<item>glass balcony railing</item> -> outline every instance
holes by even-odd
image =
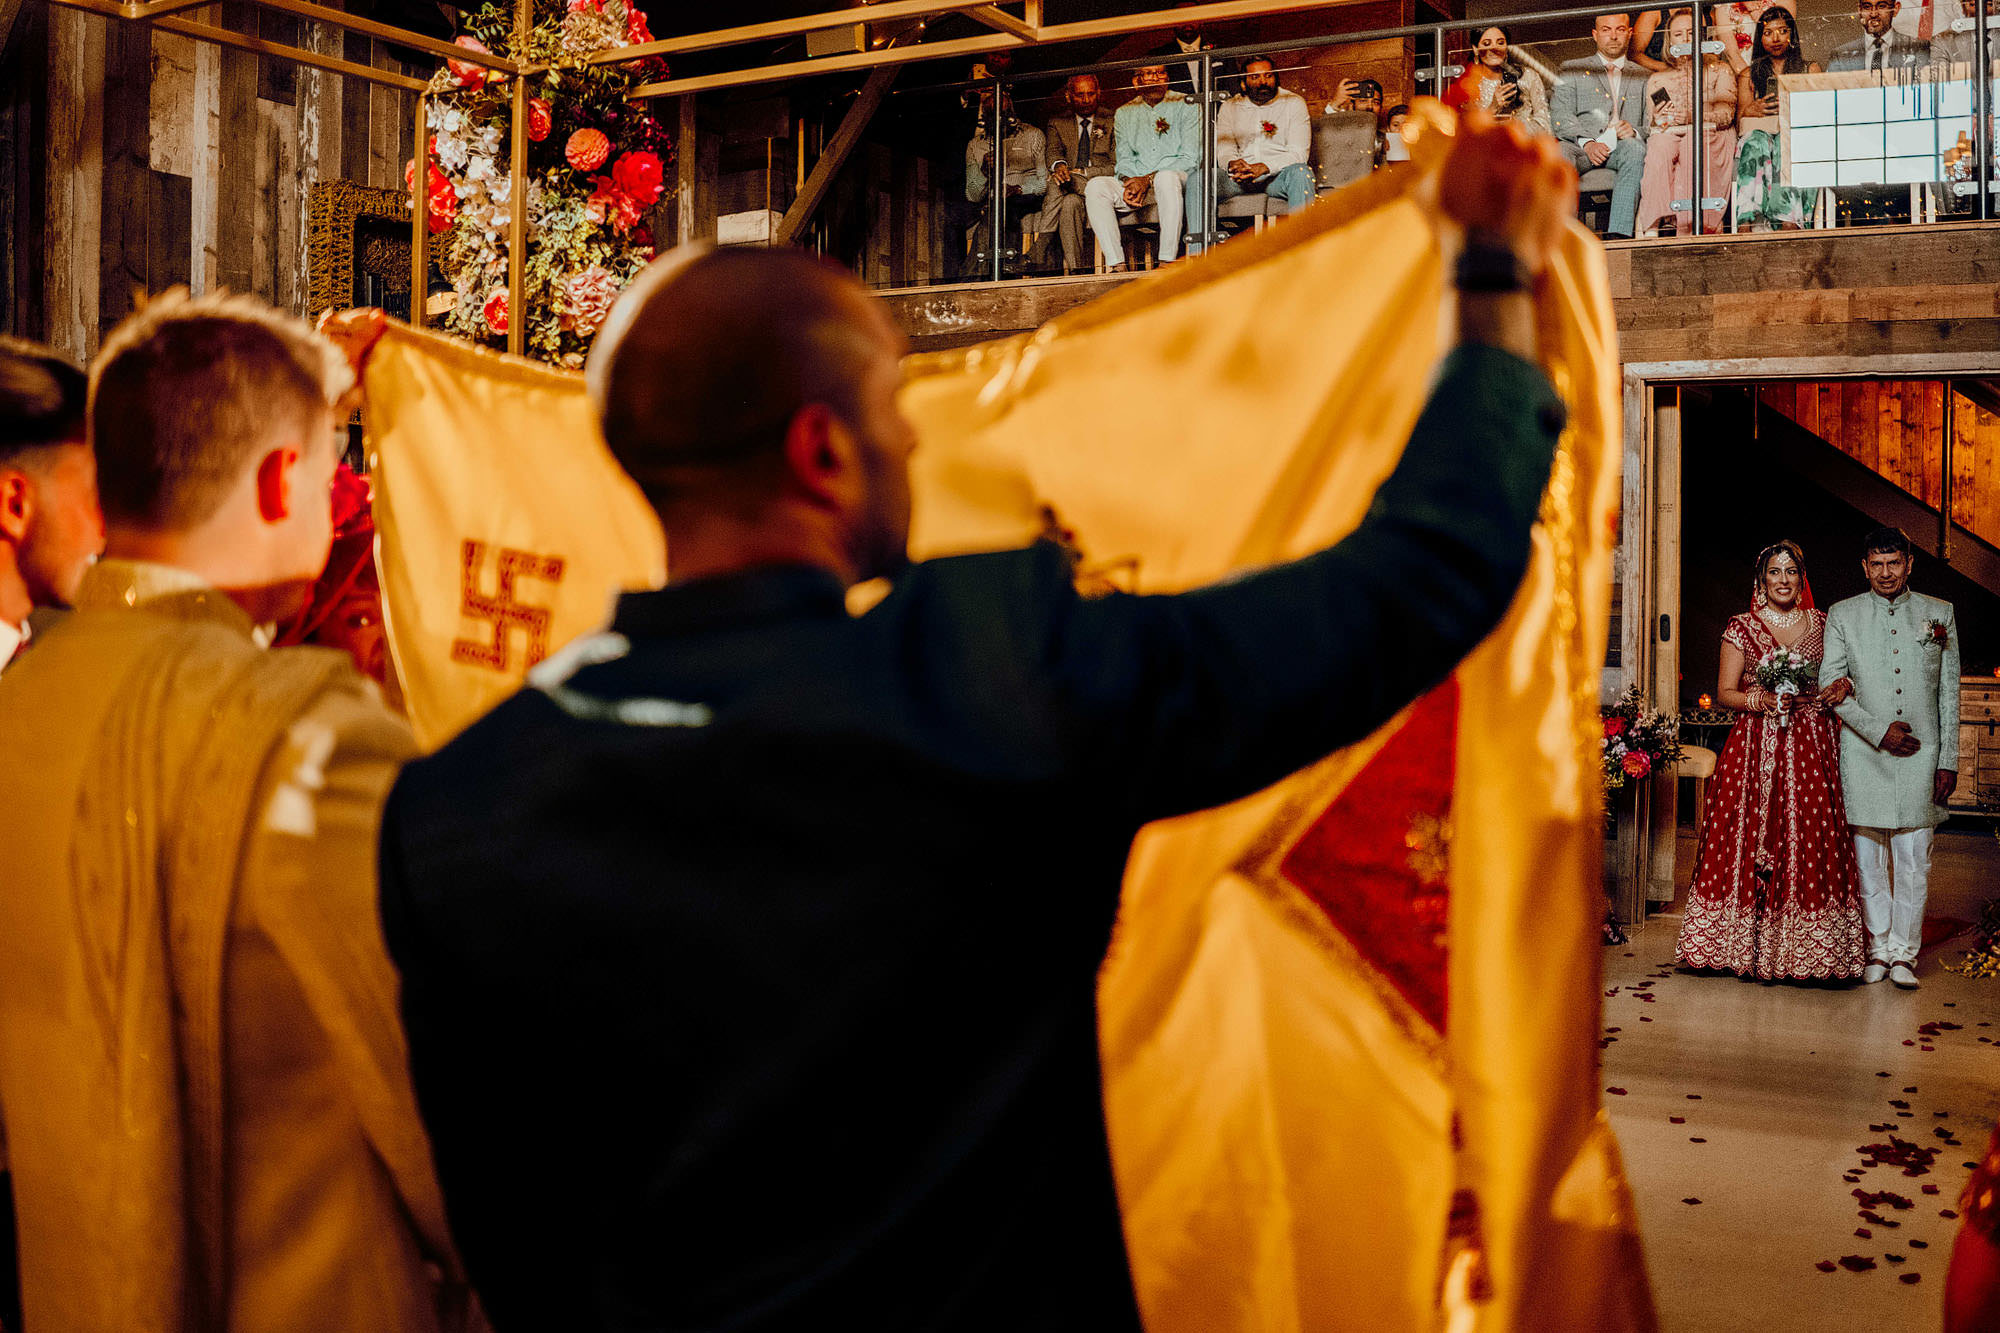
[[[784,194],[808,193],[812,159],[845,150],[802,239],[883,288],[1072,277],[1153,268],[1262,227],[1401,157],[1396,112],[1418,95],[1481,107],[1557,140],[1581,174],[1580,216],[1611,240],[1964,221],[1994,216],[1993,109],[2000,98],[1987,0],[1943,0],[1933,9],[1881,0],[1750,2],[1605,15],[1590,9],[1552,10],[1492,24],[1415,27],[1327,35],[1260,49],[1182,52],[1164,37],[1156,55],[1046,70],[1014,70],[992,56],[907,70],[851,145],[806,123],[830,125],[871,88],[823,80],[794,97],[825,99],[795,116],[797,167]]]

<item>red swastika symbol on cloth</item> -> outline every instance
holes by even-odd
[[[490,596],[480,592],[481,574],[487,562],[488,543],[465,539],[461,546],[461,614],[468,619],[492,623],[492,636],[488,642],[459,638],[453,641],[450,652],[452,661],[502,672],[510,671],[512,631],[519,630],[525,634],[527,667],[532,667],[548,656],[551,610],[524,604],[516,600],[516,581],[527,577],[555,584],[561,581],[565,567],[564,559],[504,547],[498,550],[496,591]]]
[[[1282,861],[1278,872],[1313,900],[1329,921],[1437,1033],[1444,1032],[1448,1006],[1445,936],[1449,904],[1449,849],[1459,701],[1457,682],[1449,680],[1416,702],[1397,731],[1312,823]]]

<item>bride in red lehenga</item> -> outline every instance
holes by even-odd
[[[1780,648],[1816,667],[1823,654],[1824,615],[1813,603],[1800,548],[1783,541],[1758,554],[1752,611],[1732,618],[1724,632],[1717,701],[1742,713],[1726,740],[1707,794],[1704,824],[1676,954],[1681,963],[1696,968],[1723,969],[1762,980],[1858,978],[1864,966],[1866,945],[1853,840],[1845,819],[1838,759],[1838,725],[1829,709],[1852,692],[1845,678],[1796,694],[1781,694],[1758,686],[1757,664]]]

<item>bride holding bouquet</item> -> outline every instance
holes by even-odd
[[[1845,820],[1838,760],[1838,725],[1830,710],[1852,692],[1848,680],[1818,683],[1825,615],[1814,606],[1800,547],[1786,540],[1764,549],[1757,558],[1751,610],[1730,620],[1723,636],[1717,701],[1742,713],[1723,746],[1707,802],[1692,884],[1675,954],[1690,967],[1721,969],[1760,979],[1846,979],[1860,976],[1867,948],[1853,843]]]

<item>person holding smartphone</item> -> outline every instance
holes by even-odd
[[[1738,87],[1729,64],[1697,54],[1694,44],[1694,20],[1690,11],[1678,10],[1669,21],[1668,52],[1674,56],[1669,70],[1651,75],[1646,89],[1652,133],[1648,136],[1636,223],[1641,236],[1672,217],[1673,232],[1687,235],[1692,229],[1692,207],[1676,213],[1672,202],[1693,198],[1693,160],[1694,80],[1698,68],[1702,82],[1701,120],[1705,136],[1702,199],[1725,200],[1734,178]],[[1720,231],[1724,209],[1719,207],[1703,209],[1704,231]]]

